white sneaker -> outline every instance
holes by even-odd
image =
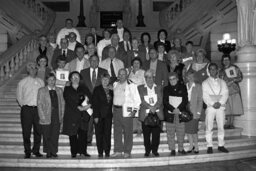
[[[130,158],[132,156],[128,153],[124,153],[124,158]]]
[[[115,153],[110,156],[113,157],[121,157],[122,155],[122,153],[120,152],[115,152]]]

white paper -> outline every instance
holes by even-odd
[[[182,59],[183,64],[184,63],[188,61],[192,61],[193,59],[193,57],[189,57]]]
[[[125,106],[124,104],[122,108],[123,112],[123,117],[138,117],[139,114],[137,108],[136,111],[137,111],[134,116],[131,116],[131,112],[135,109],[132,107],[131,106],[133,105],[126,104]]]
[[[86,95],[85,98],[81,105],[83,106],[83,107],[88,105],[88,98]],[[91,116],[93,114],[93,110],[94,109],[90,108],[86,110],[89,115]]]
[[[62,70],[57,70],[56,73],[56,77],[58,80],[65,81],[69,81],[68,77],[69,75],[69,71],[64,71],[66,70],[60,71]]]
[[[225,69],[225,72],[228,78],[233,78],[237,77],[237,75],[235,67],[231,67],[227,69]]]
[[[180,105],[182,101],[182,97],[173,96],[169,96],[169,104],[173,106],[175,108],[176,108]]]

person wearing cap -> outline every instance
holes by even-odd
[[[39,152],[41,143],[41,131],[39,123],[39,117],[37,109],[37,98],[38,90],[45,85],[43,80],[37,77],[37,67],[36,63],[32,62],[29,62],[26,67],[28,74],[28,76],[24,78],[18,83],[17,90],[17,100],[19,104],[21,107],[21,121],[23,140],[25,156],[25,158],[29,158],[31,157],[31,153],[37,157],[42,157],[43,155]],[[33,126],[33,133],[34,141],[32,151],[31,148],[31,143],[30,139],[32,126]]]

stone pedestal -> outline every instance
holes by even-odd
[[[235,117],[235,126],[243,128],[243,132],[242,133],[243,135],[252,136],[256,136],[256,46],[246,46],[240,49],[237,53],[238,59],[236,64],[241,70],[243,74],[243,80],[240,84],[242,100],[243,100],[244,113],[245,114],[239,117]]]

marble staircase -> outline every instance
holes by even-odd
[[[226,146],[230,151],[230,153],[223,153],[217,152],[217,136],[216,125],[214,131],[214,152],[212,155],[206,154],[205,132],[202,130],[199,131],[199,145],[200,153],[197,155],[192,154],[186,155],[178,155],[174,157],[170,157],[169,152],[166,133],[161,133],[161,142],[159,148],[160,157],[153,157],[145,158],[144,153],[143,136],[138,136],[134,133],[134,143],[132,153],[132,157],[127,159],[121,158],[108,158],[98,159],[95,139],[94,135],[92,146],[88,146],[88,153],[93,156],[90,158],[79,157],[71,160],[68,136],[60,135],[58,158],[54,159],[46,159],[44,154],[44,158],[38,158],[24,159],[24,152],[22,140],[22,135],[20,121],[20,109],[16,101],[15,92],[16,94],[16,88],[18,81],[26,75],[24,72],[10,81],[5,87],[0,88],[0,163],[0,167],[13,167],[32,168],[36,167],[47,168],[110,168],[133,167],[157,166],[170,165],[196,163],[215,161],[229,160],[241,158],[254,157],[256,156],[256,137],[252,137],[242,136],[242,129],[238,128],[225,130],[226,138]],[[185,149],[188,149],[189,145],[186,137],[185,142]],[[113,148],[113,140],[112,142],[112,150]],[[33,140],[33,134],[31,138]]]

